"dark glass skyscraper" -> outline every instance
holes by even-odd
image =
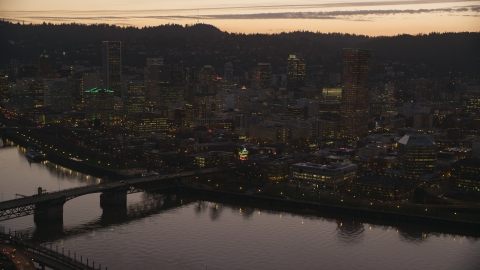
[[[368,116],[369,111],[368,102],[369,74],[369,65],[371,54],[371,49],[344,48],[343,52],[342,71],[342,93],[340,111],[341,120],[342,128],[341,126],[342,137],[354,140],[356,140],[368,133]]]
[[[121,48],[121,41],[103,41],[102,46],[102,54],[103,76],[103,89],[113,90],[115,96],[121,96]]]
[[[233,82],[234,78],[233,73],[233,64],[231,62],[227,62],[224,66],[224,75],[223,79],[224,81]]]
[[[297,97],[301,87],[305,86],[306,68],[306,63],[301,54],[293,54],[288,57],[287,63],[287,71],[286,84],[288,92],[294,92]]]
[[[258,65],[254,68],[253,72],[252,83],[252,87],[256,88],[259,87],[263,89],[267,89],[272,83],[272,71],[271,64],[269,63],[258,63]]]
[[[172,71],[170,66],[163,63],[163,58],[147,58],[147,65],[144,72],[145,78],[145,100],[147,104],[160,104],[164,102],[160,99],[159,91],[160,85],[172,83],[171,74]]]
[[[45,51],[40,55],[39,60],[39,72],[38,70],[39,76],[41,76],[48,77],[53,75],[52,65],[52,61],[50,56]]]

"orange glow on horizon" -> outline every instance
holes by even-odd
[[[35,1],[31,0],[2,0],[0,17],[7,21],[39,24],[47,21],[56,24],[73,22],[83,24],[106,23],[111,25],[140,27],[167,24],[194,24],[199,22],[214,25],[222,31],[234,33],[276,33],[297,31],[330,32],[375,36],[388,36],[400,34],[414,34],[436,32],[480,32],[479,14],[480,1],[456,0],[403,1],[377,0],[361,0],[339,1],[327,0],[315,1],[299,0],[292,4],[270,0],[261,1],[244,0],[240,3],[231,2],[227,3],[216,0],[207,0],[200,2],[192,2],[188,0],[178,0],[174,2],[162,2],[147,0],[136,3],[124,0],[110,0],[100,1],[86,0],[75,2],[56,0]]]

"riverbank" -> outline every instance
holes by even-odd
[[[4,139],[9,140],[16,144],[26,148],[31,147],[40,150],[46,154],[47,154],[47,160],[58,165],[69,168],[69,169],[83,173],[91,175],[95,177],[111,180],[120,180],[128,178],[129,176],[121,173],[120,171],[112,170],[84,162],[80,161],[76,161],[51,151],[51,150],[31,141],[25,139],[19,136],[17,136],[9,132],[4,132],[2,135]]]
[[[218,175],[220,176],[199,177],[195,179],[187,180],[182,181],[184,185],[195,188],[239,194],[248,194],[261,197],[315,203],[322,205],[334,205],[356,209],[366,209],[371,211],[397,213],[415,216],[421,216],[437,218],[448,220],[460,220],[480,223],[480,204],[474,203],[457,202],[450,200],[446,200],[438,204],[431,203],[425,204],[414,202],[412,198],[407,198],[403,200],[392,200],[384,201],[372,198],[361,198],[357,196],[349,196],[341,192],[330,190],[313,190],[292,185],[287,182],[276,183],[261,181],[253,181],[249,179],[241,179],[233,175]]]
[[[374,202],[367,205],[341,197],[333,199],[331,198],[319,198],[319,196],[312,197],[307,194],[299,194],[303,196],[292,196],[288,194],[290,199],[280,198],[268,195],[273,192],[268,192],[268,188],[262,190],[262,194],[249,193],[251,195],[225,190],[216,190],[229,183],[224,180],[230,177],[220,176],[215,177],[225,179],[223,180],[216,179],[213,177],[206,177],[205,181],[199,189],[200,182],[194,183],[197,185],[186,185],[183,189],[188,190],[192,193],[197,193],[201,196],[231,200],[233,202],[251,203],[252,206],[259,205],[273,206],[280,210],[284,209],[311,210],[324,214],[333,213],[348,216],[385,220],[399,221],[409,223],[432,225],[445,227],[480,228],[480,208],[476,207],[469,208],[453,207],[448,208],[444,206],[436,205],[425,205],[401,204],[397,205],[391,204]],[[51,152],[49,160],[64,167],[98,177],[111,180],[121,179],[126,176],[114,171],[88,164],[81,163]],[[31,142],[13,136],[13,141],[21,145],[39,147]],[[229,184],[241,185],[240,190],[250,189],[246,183],[242,184],[235,182]],[[286,190],[295,191],[286,186]],[[208,182],[212,186],[205,186]],[[282,193],[276,191],[277,195]],[[216,184],[212,184],[215,180]]]
[[[405,225],[425,225],[434,228],[438,228],[440,231],[453,233],[459,230],[464,230],[480,238],[480,233],[478,230],[480,223],[456,219],[448,219],[436,217],[416,215],[379,210],[375,210],[338,205],[317,203],[284,199],[266,197],[228,192],[196,188],[194,187],[185,186],[181,188],[182,192],[186,192],[192,196],[195,196],[199,199],[217,201],[223,203],[240,203],[252,207],[267,207],[273,210],[281,211],[290,210],[302,211],[302,213],[314,213],[322,216],[354,218],[362,219],[364,223],[376,222],[387,223],[399,223]]]

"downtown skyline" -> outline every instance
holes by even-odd
[[[43,2],[0,0],[0,159],[1,165],[0,238],[2,266],[38,268],[56,258],[57,269],[106,269],[280,269],[352,268],[360,266],[370,269],[473,269],[480,264],[480,214],[480,136],[480,32],[476,17],[480,9],[476,1],[421,0],[417,1],[341,0],[282,2],[246,0],[240,4],[188,0],[160,3],[149,0],[138,4],[126,0],[72,3],[49,0]]]
[[[239,3],[226,3],[216,0],[201,1],[181,0],[170,3],[159,2],[150,0],[135,3],[124,0],[99,2],[89,0],[75,3],[53,0],[39,2],[29,0],[21,1],[5,0],[0,6],[0,18],[8,21],[37,24],[47,22],[58,24],[63,23],[74,23],[88,24],[103,23],[136,27],[153,26],[172,23],[185,25],[199,22],[213,25],[224,31],[240,33],[277,33],[301,30],[317,32],[334,32],[380,36],[390,36],[400,34],[412,34],[436,32],[480,32],[479,18],[480,14],[480,1],[452,0],[387,1],[389,0],[321,1],[302,0],[295,2],[265,0],[261,2],[250,0],[246,0]]]

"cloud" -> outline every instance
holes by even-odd
[[[480,12],[480,6],[471,6],[469,7],[472,11],[476,12]]]
[[[143,19],[154,20],[168,20],[172,21],[185,20],[252,20],[275,19],[298,19],[365,21],[371,21],[381,16],[391,16],[405,14],[445,13],[450,15],[469,16],[476,16],[480,11],[480,5],[474,5],[466,6],[466,3],[474,2],[478,4],[478,0],[435,0],[377,1],[369,0],[361,2],[339,2],[306,4],[302,3],[296,4],[228,6],[224,5],[197,9],[191,8],[136,10],[63,10],[35,11],[0,11],[0,17],[7,18],[11,21],[27,21],[37,22],[41,21],[60,22],[111,22],[117,24],[127,21],[132,22]],[[439,4],[450,4],[451,7],[434,8]],[[323,8],[335,8],[338,10],[319,11]],[[396,5],[402,8],[407,5],[408,9],[394,9]],[[421,9],[415,9],[415,5],[423,5]],[[431,8],[423,8],[428,3]],[[454,6],[461,3],[462,6]],[[351,9],[358,8],[358,10]]]
[[[330,20],[334,19],[353,20],[365,20],[364,16],[380,16],[404,14],[446,13],[480,12],[480,6],[469,6],[471,7],[453,8],[421,9],[411,9],[399,10],[395,9],[381,10],[345,10],[329,11],[307,12],[279,12],[261,13],[239,14],[227,14],[195,15],[128,15],[124,16],[120,15],[116,16],[111,15],[103,16],[25,16],[26,19],[43,20],[63,20],[114,20],[142,19],[156,19],[181,20],[185,19],[218,20],[230,20],[234,19],[238,20],[267,19],[307,19]]]
[[[117,10],[44,10],[40,11],[32,10],[25,10],[7,11],[10,13],[15,13],[20,14],[24,13],[41,12],[43,13],[48,12],[52,13],[85,14],[124,14],[128,13],[143,14],[165,12],[198,12],[219,11],[223,10],[227,11],[240,10],[274,10],[285,9],[289,10],[298,9],[327,8],[341,8],[370,7],[403,6],[434,4],[440,4],[474,2],[478,2],[478,0],[398,0],[394,1],[374,1],[352,2],[334,2],[326,3],[304,4],[276,4],[254,5],[235,5],[229,6],[224,4],[210,7],[188,8],[149,9],[147,10],[137,10],[133,9],[123,10],[115,9]]]
[[[443,8],[439,9],[419,9],[415,10],[411,9],[405,10],[364,10],[342,11],[310,12],[288,12],[266,13],[240,14],[205,15],[198,16],[201,19],[276,19],[345,19],[350,17],[354,17],[370,15],[386,15],[409,14],[434,13],[451,13],[473,11],[473,9],[463,8],[454,9],[452,8]],[[157,16],[152,16],[149,18],[154,18]]]

